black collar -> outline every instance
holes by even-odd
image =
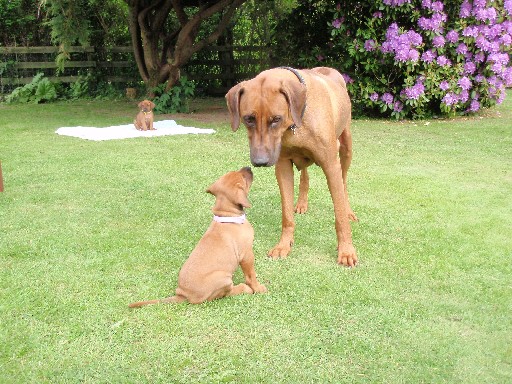
[[[297,69],[290,67],[285,66],[281,66],[280,69],[285,69],[290,71],[295,74],[296,78],[297,77],[301,84],[303,84],[305,88],[307,86],[303,77]],[[297,128],[298,128],[295,123],[291,125],[287,128],[292,130],[292,131],[294,135]],[[301,113],[301,120],[304,115],[307,103],[305,103],[303,109]]]

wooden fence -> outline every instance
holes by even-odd
[[[131,47],[114,47],[106,48],[73,46],[70,51],[70,58],[65,62],[63,71],[57,75],[57,66],[55,59],[59,47],[49,46],[43,47],[0,47],[0,94],[10,93],[15,87],[29,83],[36,74],[42,72],[52,81],[67,83],[72,83],[78,80],[82,74],[92,73],[103,81],[113,83],[130,84],[141,82]],[[262,47],[211,46],[195,55],[182,71],[190,80],[194,80],[198,85],[209,93],[220,94],[239,81],[250,77],[262,70],[270,67],[269,49]]]

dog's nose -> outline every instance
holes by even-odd
[[[252,159],[251,162],[255,167],[266,167],[270,166],[269,160],[267,159]]]

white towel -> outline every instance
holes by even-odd
[[[56,133],[60,135],[70,136],[88,140],[92,140],[97,141],[119,139],[142,137],[152,137],[168,135],[189,134],[211,134],[216,132],[212,129],[208,129],[182,126],[177,124],[173,119],[154,122],[154,128],[157,130],[147,131],[140,131],[135,128],[133,124],[105,127],[103,128],[78,126],[74,127],[62,127],[57,129]]]

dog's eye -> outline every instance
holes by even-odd
[[[244,121],[247,126],[254,126],[255,124],[256,119],[255,116],[251,115],[244,117]]]
[[[282,118],[281,116],[275,116],[271,118],[271,127],[275,128],[280,122],[281,122]]]

